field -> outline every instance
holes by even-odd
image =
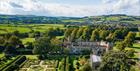
[[[20,33],[24,33],[32,31],[32,30],[37,31],[44,32],[49,28],[59,28],[64,29],[64,25],[58,24],[29,24],[23,25],[25,24],[17,25],[12,25],[4,24],[0,24],[0,34],[2,34],[10,32],[19,31]]]
[[[83,19],[77,19],[75,20],[63,20],[63,22],[81,22],[79,23],[86,21]]]
[[[57,28],[64,29],[64,25],[60,24],[25,24],[17,25],[13,25],[9,24],[11,25],[5,24],[0,24],[0,34],[11,33],[15,31],[19,31],[19,33],[27,33],[33,31],[31,30],[42,32],[44,32],[48,30],[48,28]],[[23,44],[26,44],[28,42],[34,42],[35,40],[35,38],[22,38],[21,40]],[[64,36],[58,36],[58,38],[62,38]]]
[[[132,49],[136,50],[134,51],[136,52],[134,57],[136,58],[140,58],[140,43],[134,43],[132,48],[126,48],[127,50]]]

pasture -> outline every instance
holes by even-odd
[[[18,24],[14,25],[2,24],[0,24],[0,34],[10,33],[15,31],[19,31],[21,33],[27,33],[33,30],[36,31],[44,32],[47,31],[48,28],[57,28],[64,29],[64,25],[60,24],[26,24],[16,25]]]

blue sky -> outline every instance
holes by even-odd
[[[140,0],[0,0],[0,14],[5,14],[16,15],[14,14],[23,15],[31,15],[48,16],[71,16],[75,17],[91,16],[101,15],[114,14],[119,14],[136,15],[140,15]]]

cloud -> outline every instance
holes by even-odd
[[[11,5],[12,6],[16,8],[22,8],[24,7],[15,3],[10,3]]]
[[[0,14],[16,14],[31,15],[35,15],[52,16],[90,16],[95,15],[112,14],[119,14],[117,13],[123,14],[136,15],[140,15],[140,0],[130,0],[132,1],[128,0],[102,0],[102,2],[100,4],[96,5],[70,5],[66,4],[52,3],[47,3],[37,0],[21,0],[23,1],[17,0],[0,0]]]
[[[130,0],[132,1],[128,0],[103,0],[103,3],[107,6],[108,4],[108,9],[109,7],[112,14],[118,13],[123,14],[136,15],[140,15],[140,0]]]

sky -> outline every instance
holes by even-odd
[[[29,15],[46,16],[65,16],[76,17],[93,16],[101,15],[118,14],[124,14],[131,15],[140,16],[140,0],[0,0],[0,14],[17,15]]]

